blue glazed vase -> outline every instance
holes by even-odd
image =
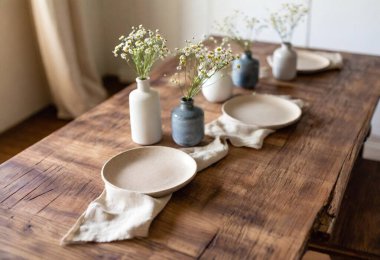
[[[197,145],[201,142],[204,136],[204,113],[202,109],[193,105],[193,99],[188,100],[183,97],[179,106],[173,109],[171,114],[172,136],[173,140],[179,145],[188,147]]]
[[[259,77],[259,61],[252,57],[251,51],[245,51],[239,59],[233,61],[232,78],[234,85],[240,87],[248,89],[253,89],[256,85],[258,81]]]

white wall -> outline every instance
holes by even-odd
[[[133,26],[137,26],[141,24],[150,29],[159,29],[164,36],[169,39],[168,45],[171,48],[178,46],[180,39],[179,35],[181,23],[179,14],[180,2],[176,0],[102,0],[83,0],[85,3],[85,23],[86,27],[89,32],[90,49],[95,58],[100,75],[111,74],[118,74],[124,82],[134,80],[135,76],[133,72],[124,61],[119,58],[115,58],[112,53],[113,49],[118,43],[118,38],[122,35],[128,34]]]
[[[110,52],[116,44],[118,36],[129,31],[131,25],[137,25],[141,23],[153,29],[159,28],[167,38],[171,46],[182,46],[185,40],[194,37],[200,40],[204,34],[213,34],[217,33],[213,27],[215,21],[219,21],[224,17],[231,14],[235,10],[239,10],[249,15],[264,19],[272,11],[278,8],[281,3],[292,1],[282,0],[168,0],[142,0],[138,1],[128,0],[103,0],[102,15],[106,34],[104,48],[107,57],[105,61],[108,73],[117,73],[127,80],[133,80],[133,75],[128,67],[119,60],[115,60]],[[380,55],[380,0],[336,0],[332,1],[326,0],[294,0],[298,3],[302,2],[310,7],[310,12],[304,20],[296,29],[293,36],[293,43],[297,46],[309,47],[368,54]],[[266,29],[259,36],[257,40],[271,42],[280,42],[278,37],[272,30]]]
[[[300,46],[368,54],[380,55],[380,0],[303,0],[297,0],[298,3],[302,2],[310,7],[310,12],[303,23],[297,27],[293,36],[293,44]],[[184,14],[179,22],[186,25],[181,32],[182,38],[189,39],[193,34],[216,33],[213,27],[213,23],[220,20],[224,17],[231,14],[235,10],[239,10],[249,15],[265,18],[269,12],[276,9],[281,3],[292,1],[280,0],[210,0],[206,1],[198,0],[189,1],[183,0],[183,6]],[[272,30],[268,29],[259,36],[259,40],[271,42],[279,42],[279,38]]]
[[[40,109],[50,102],[49,92],[47,86],[47,82],[42,67],[42,62],[39,55],[37,43],[32,25],[28,1],[23,0],[4,0],[0,2],[0,101],[0,132],[14,125]]]
[[[178,11],[180,20],[176,21],[172,21],[172,24],[179,23],[179,28],[177,36],[179,38],[178,45],[183,47],[185,40],[191,40],[194,36],[198,40],[202,39],[203,35],[210,33],[211,27],[212,16],[211,12],[212,0],[190,0],[192,1],[184,0],[179,1],[181,4]]]
[[[312,5],[310,36],[310,46],[318,48],[349,51],[350,52],[380,55],[380,0],[374,0],[313,0]]]
[[[265,20],[272,11],[276,10],[280,7],[281,3],[290,2],[283,0],[248,0],[225,0],[222,5],[219,0],[211,0],[209,8],[208,23],[210,27],[210,31],[214,33],[218,33],[213,29],[213,25],[216,21],[220,21],[226,16],[231,15],[234,10],[238,10],[244,13],[249,16],[253,16],[262,20]],[[308,33],[307,32],[307,16],[301,24],[296,28],[293,37],[293,42],[295,45],[306,46],[307,42]],[[279,42],[279,38],[274,31],[268,28],[259,33],[258,40],[263,41],[275,42]]]

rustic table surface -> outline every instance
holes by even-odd
[[[308,104],[301,119],[297,124],[278,131],[266,139],[262,150],[231,147],[227,157],[197,175],[189,185],[174,194],[170,202],[153,223],[148,237],[105,244],[90,243],[81,245],[60,247],[59,240],[91,202],[101,193],[103,186],[100,176],[100,170],[104,162],[112,156],[124,150],[138,146],[131,141],[129,124],[128,95],[134,87],[129,87],[61,129],[4,163],[0,167],[0,258],[54,258],[110,257],[183,259],[190,258],[237,258],[290,259],[302,257],[311,230],[327,233],[331,232],[353,164],[367,133],[371,116],[380,92],[380,57],[357,55],[344,53],[344,70],[324,72],[316,75],[301,75],[295,81],[286,83],[278,82],[270,77],[262,80],[256,88],[257,93],[287,94],[305,100]],[[152,76],[152,85],[158,89],[161,95],[164,137],[159,145],[177,147],[171,139],[170,110],[179,103],[180,91],[170,85],[168,78],[162,76],[172,74],[176,66],[172,59],[159,66]],[[221,114],[221,105],[208,103],[200,95],[195,102],[205,110],[205,121],[210,122]],[[272,53],[276,46],[258,43],[254,52],[260,59],[261,65],[266,65],[265,55]],[[249,91],[235,89],[236,93],[250,94]],[[211,140],[206,138],[204,144]]]

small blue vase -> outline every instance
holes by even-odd
[[[173,140],[179,145],[188,147],[197,145],[201,142],[204,136],[204,113],[202,109],[193,105],[193,99],[188,100],[183,97],[179,106],[173,109],[171,114],[172,136]]]
[[[259,61],[252,57],[251,51],[245,51],[239,59],[233,61],[232,78],[234,85],[240,87],[248,89],[253,89],[256,85],[258,81],[259,77]]]

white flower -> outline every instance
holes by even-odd
[[[149,30],[145,29],[141,24],[137,27],[132,27],[132,31],[126,36],[122,36],[118,39],[122,42],[116,46],[113,52],[116,58],[119,54],[122,59],[126,60],[128,63],[135,71],[139,77],[144,78],[148,77],[151,69],[153,65],[158,59],[162,59],[167,56],[169,52],[166,46],[166,41],[159,33],[158,35],[158,30],[154,31]]]
[[[217,72],[229,64],[235,59],[230,48],[225,48],[221,46],[217,46],[214,50],[210,50],[201,43],[193,43],[190,41],[186,41],[186,46],[181,49],[177,49],[177,53],[179,58],[179,63],[177,67],[177,70],[185,71],[184,76],[187,78],[182,81],[184,82],[189,81],[188,85],[185,89],[182,85],[183,94],[186,99],[192,98],[199,93],[205,81]]]

